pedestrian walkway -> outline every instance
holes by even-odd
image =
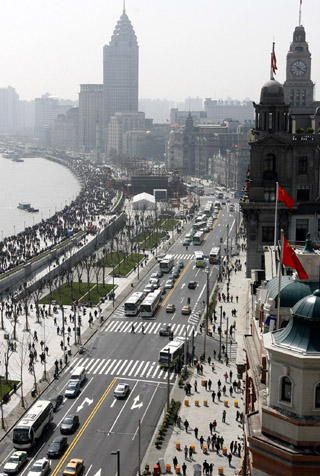
[[[112,375],[122,378],[120,377],[131,379],[143,379],[159,381],[168,381],[167,369],[159,367],[158,361],[151,362],[139,360],[129,360],[118,359],[80,358],[74,360],[69,370],[70,374],[78,366],[85,366],[87,375]],[[176,374],[171,370],[169,379],[171,382],[175,380]]]
[[[139,321],[135,321],[129,320],[125,321],[113,320],[104,328],[103,332],[108,333],[114,332],[117,333],[131,333],[133,324],[135,333],[154,334],[159,334],[160,329],[165,323],[152,320],[150,322],[139,319]],[[178,324],[174,324],[168,323],[170,326],[174,336],[184,336],[188,335],[189,337],[192,335],[194,328],[192,325]]]

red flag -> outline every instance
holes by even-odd
[[[273,50],[271,58],[271,68],[273,72],[273,74],[276,74],[276,70],[278,69],[277,67],[277,63],[276,58],[275,51]]]
[[[307,274],[293,249],[292,249],[285,236],[284,235],[283,248],[283,255],[282,264],[296,270],[300,279],[309,279]]]
[[[284,203],[285,203],[286,206],[291,209],[293,206],[295,202],[285,190],[279,185],[278,186],[278,200]]]

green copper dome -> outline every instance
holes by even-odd
[[[291,310],[292,318],[286,328],[285,328],[278,332],[274,333],[274,340],[275,344],[300,353],[320,353],[320,291],[318,288],[313,294],[303,298],[298,301]]]
[[[297,281],[293,280],[291,276],[283,276],[281,280],[281,294],[280,307],[287,307],[291,308],[300,300],[310,295],[317,287],[317,283]],[[266,288],[269,289],[269,297],[275,300],[275,306],[277,306],[278,294],[278,286],[279,282],[278,277],[275,277],[266,284]]]

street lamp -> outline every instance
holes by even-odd
[[[229,263],[229,224],[227,224],[227,266]]]
[[[219,355],[221,359],[221,346],[222,330],[222,306],[220,306],[220,324],[219,341]]]
[[[206,308],[206,316],[205,327],[204,342],[203,355],[205,359],[206,351],[206,338],[208,333],[208,329],[209,311],[209,296],[210,292],[209,287],[209,277],[210,271],[208,267],[203,271],[207,274],[207,289]]]
[[[117,451],[113,451],[112,450],[111,455],[117,455],[117,476],[120,476],[120,451],[119,448]]]
[[[114,273],[114,262],[113,264],[113,287],[112,292],[113,306],[114,308],[114,295],[115,297],[114,288],[114,276],[115,278]]]
[[[171,357],[170,350],[169,348],[167,349],[168,355],[168,360],[167,377],[167,412],[169,412],[170,404],[170,373]]]

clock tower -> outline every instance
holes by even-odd
[[[290,46],[290,50],[287,54],[286,79],[284,85],[285,102],[290,104],[290,112],[294,114],[308,114],[313,113],[314,106],[313,93],[314,84],[311,80],[311,54],[309,50],[304,27],[300,25],[295,28],[293,36],[293,40]]]

